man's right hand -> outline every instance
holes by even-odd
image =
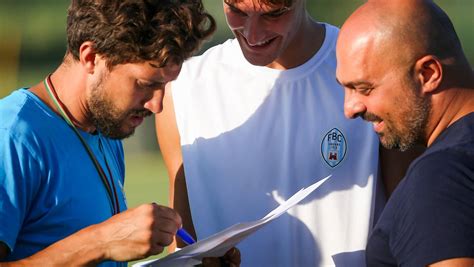
[[[177,231],[182,225],[181,217],[173,209],[153,203],[140,206],[120,213],[101,223],[87,227],[57,242],[29,257],[15,262],[2,262],[0,266],[42,266],[46,262],[51,266],[94,266],[105,260],[120,261],[127,261],[136,260],[160,253],[171,243]],[[0,242],[0,257],[5,257],[8,252],[8,248]]]
[[[106,221],[97,225],[99,237],[103,242],[106,259],[116,261],[127,261],[145,258],[149,256],[159,254],[172,242],[177,230],[181,227],[182,223],[181,218],[177,212],[170,208],[153,203],[151,204],[145,204],[118,214]]]

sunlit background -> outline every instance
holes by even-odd
[[[66,11],[69,1],[49,0],[0,0],[0,98],[5,96],[17,88],[31,86],[39,82],[59,65],[65,52],[65,39]],[[134,207],[141,203],[155,202],[167,205],[168,199],[167,176],[156,141],[152,118],[145,121],[144,125],[138,129],[135,135],[124,142],[126,154],[126,181],[125,186],[129,207]],[[473,35],[474,19],[474,0],[442,0],[436,1],[450,16],[461,39],[465,51],[474,66],[474,39]],[[340,26],[346,17],[359,5],[366,1],[346,0],[307,0],[308,10],[318,20]],[[203,50],[214,44],[219,43],[231,36],[224,19],[221,0],[204,0],[206,8],[216,19],[218,23],[218,31],[209,42],[204,45]]]

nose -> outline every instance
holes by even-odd
[[[367,109],[365,105],[357,94],[354,90],[346,89],[345,90],[344,108],[344,112],[345,116],[349,119],[353,119],[356,118],[361,115],[367,111]]]
[[[259,22],[260,17],[256,16],[249,16],[246,20],[244,27],[243,33],[247,41],[250,45],[254,45],[262,41],[262,40],[259,39],[262,38],[260,34],[263,28],[264,23]]]
[[[163,109],[163,104],[164,90],[155,90],[151,99],[149,99],[146,103],[145,101],[144,107],[150,111],[155,114],[158,113],[160,113]]]

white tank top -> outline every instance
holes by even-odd
[[[210,49],[201,56],[192,58],[185,63],[179,77],[171,86],[180,137],[187,185],[192,215],[198,239],[207,237],[236,223],[259,219],[301,188],[306,187],[329,175],[333,176],[300,204],[238,245],[242,255],[242,266],[365,266],[364,250],[374,217],[378,164],[378,139],[370,125],[359,119],[351,120],[346,119],[343,112],[344,92],[335,79],[336,62],[335,45],[338,31],[336,27],[326,24],[326,37],[320,51],[304,64],[296,68],[284,71],[252,65],[245,60],[236,40],[231,40]]]

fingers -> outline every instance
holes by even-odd
[[[159,254],[163,252],[165,246],[162,246],[158,244],[153,244],[151,249],[147,256],[146,257]]]
[[[137,214],[134,214],[135,219],[149,222],[152,224],[145,223],[142,229],[150,233],[143,236],[143,240],[144,244],[148,244],[149,248],[146,253],[146,256],[156,255],[164,251],[164,248],[172,243],[173,238],[181,224],[181,219],[178,213],[171,208],[159,205],[155,203],[141,205],[135,209]]]
[[[232,247],[222,258],[222,259],[226,265],[227,266],[240,266],[241,262],[241,257],[240,250],[236,249],[238,248]]]
[[[170,208],[153,203],[153,216],[154,220],[153,229],[153,236],[152,238],[155,244],[161,247],[167,246],[171,244],[175,235],[176,235],[177,230],[181,227],[182,223],[181,218],[177,212]]]
[[[235,267],[240,266],[241,262],[241,256],[240,251],[236,248],[234,247],[227,251],[225,255],[219,258],[213,258],[209,257],[207,258],[203,258],[202,262],[202,266],[205,267]]]
[[[123,212],[114,216],[102,225],[105,233],[108,254],[107,259],[119,261],[128,261],[143,258],[163,252],[164,248],[172,243],[174,237],[178,229],[181,225],[181,219],[177,212],[170,208],[153,203],[151,204],[145,204],[140,206]]]
[[[203,258],[202,262],[202,266],[205,267],[220,267],[220,259],[218,258],[213,258],[207,257],[209,258]]]
[[[152,203],[153,211],[153,216],[158,222],[161,220],[169,222],[167,223],[171,223],[171,222],[175,224],[177,229],[179,229],[180,228],[182,224],[182,220],[180,216],[174,209],[164,206],[159,205],[155,203]]]
[[[177,231],[180,227],[181,226],[175,222],[177,221],[171,220],[168,218],[156,218],[152,226],[154,231],[163,233],[164,234],[175,235]]]

